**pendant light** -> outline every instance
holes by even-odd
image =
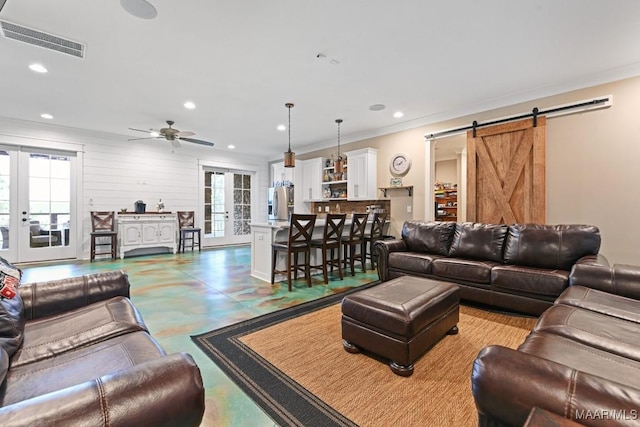
[[[291,112],[290,114],[291,108],[295,106],[293,103],[286,103],[285,106],[288,110],[288,127],[289,141],[288,150],[284,154],[284,167],[289,168],[295,167],[295,153],[291,151],[291,129],[290,131],[291,123]]]
[[[343,158],[340,153],[340,124],[344,121],[341,119],[336,119],[335,121],[337,124],[337,143],[338,141],[337,150],[337,157],[335,161],[334,162],[334,172],[337,173],[342,173],[343,171],[343,165],[344,161]]]

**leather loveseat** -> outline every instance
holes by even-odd
[[[166,354],[148,331],[138,311],[130,301],[128,276],[122,270],[38,283],[21,284],[15,294],[0,300],[0,426],[84,425],[99,426],[199,426],[204,412],[204,391],[200,371],[191,356],[186,353]],[[7,264],[3,262],[2,269],[8,269]]]
[[[483,427],[522,426],[532,408],[537,407],[587,426],[640,426],[640,320],[640,267],[621,265],[609,267],[580,265],[575,268],[571,278],[571,286],[560,295],[555,304],[541,315],[531,333],[517,350],[495,345],[484,348],[475,360],[471,376],[473,394],[479,416],[479,425]]]
[[[480,223],[424,222],[415,220],[404,222],[401,239],[377,241],[374,246],[379,261],[378,272],[381,282],[403,275],[410,275],[430,278],[457,283],[460,287],[461,299],[531,314],[538,315],[552,305],[554,300],[567,288],[571,271],[574,265],[608,265],[606,258],[598,254],[601,240],[598,228],[590,225],[486,224]]]

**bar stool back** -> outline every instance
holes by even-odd
[[[185,253],[186,242],[189,241],[192,252],[196,243],[197,243],[198,251],[201,252],[201,228],[195,226],[195,215],[194,211],[178,211],[177,213],[179,233],[179,237],[178,252]]]
[[[90,261],[94,261],[96,256],[109,254],[114,261],[117,257],[117,232],[115,228],[115,211],[91,211],[91,215],[92,231],[90,235],[91,239]],[[109,246],[109,251],[97,251],[98,248],[103,246]]]
[[[343,275],[341,249],[341,239],[346,219],[346,214],[327,214],[322,239],[312,239],[310,243],[311,247],[322,250],[322,263],[310,266],[313,268],[322,268],[324,283],[328,285],[328,266],[331,266],[331,272],[335,265],[338,269],[340,280],[343,280]]]
[[[366,273],[365,256],[365,243],[364,236],[368,215],[365,213],[353,213],[349,234],[348,236],[342,236],[341,240],[343,245],[344,259],[345,268],[348,260],[349,262],[352,276],[355,276],[354,265],[356,260],[360,260],[362,267],[362,271]],[[359,251],[355,250],[359,247]]]
[[[377,240],[381,240],[383,238],[385,225],[387,221],[388,217],[388,213],[381,213],[375,212],[373,218],[371,228],[369,233],[365,233],[366,249],[366,258],[370,260],[372,269],[376,269],[377,257],[373,250],[374,244]]]
[[[310,261],[310,242],[315,224],[316,218],[316,214],[298,214],[292,213],[291,217],[288,237],[288,241],[277,241],[272,243],[272,268],[271,283],[274,283],[276,273],[282,274],[286,274],[289,292],[292,290],[291,277],[292,270],[294,273],[294,279],[297,279],[298,271],[304,271],[308,286],[311,287]],[[281,270],[276,269],[277,263],[278,252],[286,252],[286,270]],[[298,254],[304,253],[304,264],[299,265]],[[294,259],[292,264],[292,254]]]

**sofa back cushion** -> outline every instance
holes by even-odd
[[[456,224],[454,235],[449,255],[451,257],[493,261],[502,263],[503,259],[503,248],[508,230],[508,226],[504,224],[487,224],[466,222]]]
[[[406,221],[403,226],[402,233],[402,239],[404,240],[409,251],[443,255],[448,255],[455,228],[455,222],[425,222],[412,220],[414,221]]]
[[[549,269],[570,270],[577,260],[584,256],[591,255],[597,255],[600,247],[601,239],[598,227],[590,225],[550,225],[528,224],[516,224],[510,226],[506,241],[504,256],[504,263],[510,264]]]
[[[21,270],[14,266],[4,259],[0,257],[0,345],[6,352],[10,356],[14,354],[23,341],[23,337],[25,322],[23,303],[19,293],[16,291],[22,274]]]

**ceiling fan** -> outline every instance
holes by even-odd
[[[142,132],[149,134],[150,136],[146,138],[139,138],[129,139],[129,141],[145,139],[165,139],[171,143],[175,148],[180,147],[179,141],[184,141],[207,146],[214,146],[213,142],[190,138],[188,137],[195,135],[195,132],[185,131],[181,131],[172,127],[175,121],[167,120],[166,122],[168,126],[157,130],[152,129],[148,130],[129,128],[131,130]]]

